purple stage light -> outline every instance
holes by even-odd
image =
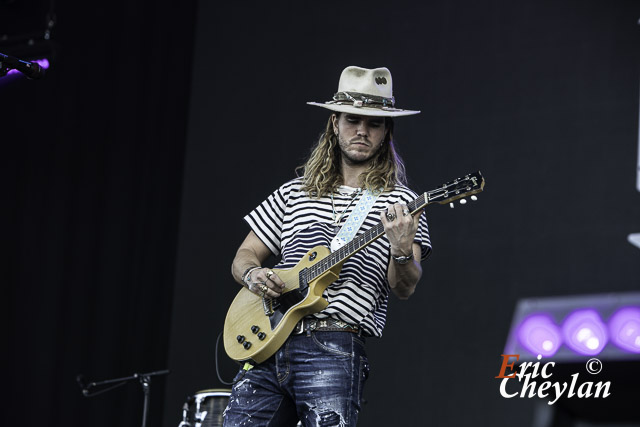
[[[538,350],[544,340],[537,339],[538,345],[533,345],[527,341],[536,341],[535,334],[527,338],[527,330],[534,329],[529,325],[523,324],[529,317],[543,314],[549,317],[542,321],[542,328],[554,328],[548,324],[562,325],[561,320],[565,318],[564,325],[559,327],[561,343],[553,358],[553,362],[583,362],[585,355],[595,355],[602,360],[640,360],[640,292],[635,292],[526,298],[519,300],[516,306],[509,334],[504,349],[504,354],[520,354],[520,361],[535,361],[538,354],[545,354]],[[584,313],[588,311],[585,324]],[[581,316],[583,321],[581,327],[580,322]]]
[[[49,68],[50,64],[48,60],[49,59],[44,58],[43,59],[39,59],[35,61],[34,62],[38,63],[42,68],[47,69]]]
[[[600,353],[607,343],[608,339],[607,329],[600,316],[594,309],[580,309],[574,311],[565,318],[562,327],[565,342],[570,349],[579,354],[592,356]]]
[[[640,354],[640,307],[623,307],[616,311],[611,317],[609,321],[609,331],[612,342],[621,349]]]
[[[550,316],[543,314],[535,314],[528,317],[522,322],[518,328],[517,335],[522,346],[535,356],[540,355],[547,357],[553,356],[562,344],[562,339],[560,329],[554,323]]]

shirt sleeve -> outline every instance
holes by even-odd
[[[421,261],[422,261],[429,257],[431,253],[432,249],[425,212],[423,211],[420,216],[419,224],[414,241],[416,243],[421,247]]]
[[[286,200],[284,188],[286,186],[281,186],[244,218],[251,229],[269,249],[275,256],[279,256],[281,249],[281,238],[286,206]]]

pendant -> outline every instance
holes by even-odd
[[[344,214],[345,213],[343,213],[339,215],[337,213],[333,213],[332,216],[333,220],[333,224],[338,228],[340,227],[340,223]]]

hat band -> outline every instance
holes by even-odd
[[[329,103],[344,104],[351,104],[355,107],[369,107],[380,108],[393,107],[395,103],[395,99],[393,97],[387,98],[380,96],[370,95],[354,92],[338,92],[333,96],[333,100]]]

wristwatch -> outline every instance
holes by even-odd
[[[391,255],[394,261],[395,262],[402,265],[409,263],[414,257],[413,253],[412,253],[408,256],[399,256]]]

